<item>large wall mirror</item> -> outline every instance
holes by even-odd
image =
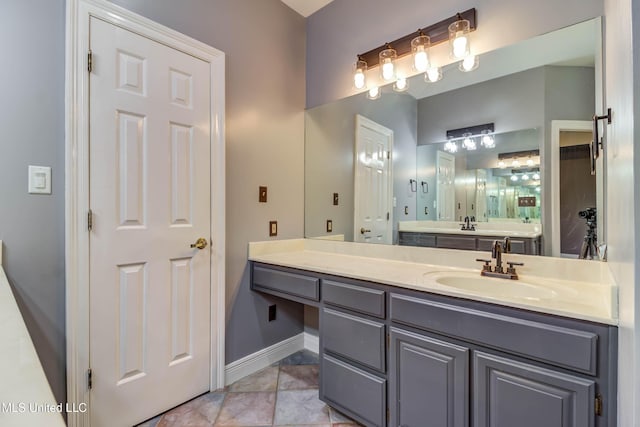
[[[591,175],[588,145],[591,140],[591,116],[602,107],[601,18],[596,18],[481,55],[479,69],[467,73],[460,71],[456,63],[445,67],[442,80],[428,84],[421,75],[410,78],[408,91],[398,93],[384,86],[380,99],[370,100],[362,93],[306,111],[305,188],[305,237],[392,244],[411,242],[401,238],[403,231],[458,232],[462,224],[474,223],[478,230],[493,229],[497,237],[504,229],[538,233],[540,255],[578,257],[588,232],[593,231],[594,241],[604,242],[605,232],[603,227],[604,179],[602,158],[596,162],[596,175]],[[471,130],[466,133],[446,135],[449,130]]]

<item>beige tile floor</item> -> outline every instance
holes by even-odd
[[[203,427],[207,426],[224,427],[268,427],[272,426],[305,427],[354,427],[359,425],[328,406],[318,399],[318,356],[305,350],[290,356],[275,364],[247,377],[241,379],[222,390],[205,394],[140,425],[138,427]]]

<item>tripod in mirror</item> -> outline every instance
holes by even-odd
[[[598,259],[597,236],[597,212],[595,207],[591,207],[578,212],[579,217],[586,220],[587,230],[580,250],[579,259]]]

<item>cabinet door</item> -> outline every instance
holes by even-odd
[[[474,427],[496,427],[507,426],[530,427],[594,427],[594,410],[595,386],[593,381],[489,354],[474,352]]]
[[[466,427],[469,423],[468,407],[469,403],[468,382],[469,350],[464,347],[429,337],[391,327],[390,380],[389,394],[390,398],[390,425],[400,427],[422,427],[426,426],[451,427]]]

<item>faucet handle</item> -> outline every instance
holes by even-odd
[[[490,267],[491,260],[483,259],[476,259],[476,261],[485,263],[482,269],[482,271],[491,271],[491,265]]]
[[[506,271],[506,273],[511,274],[517,278],[516,269],[515,270],[514,266],[524,266],[524,263],[520,262],[510,262],[508,261],[506,262],[509,266]]]

